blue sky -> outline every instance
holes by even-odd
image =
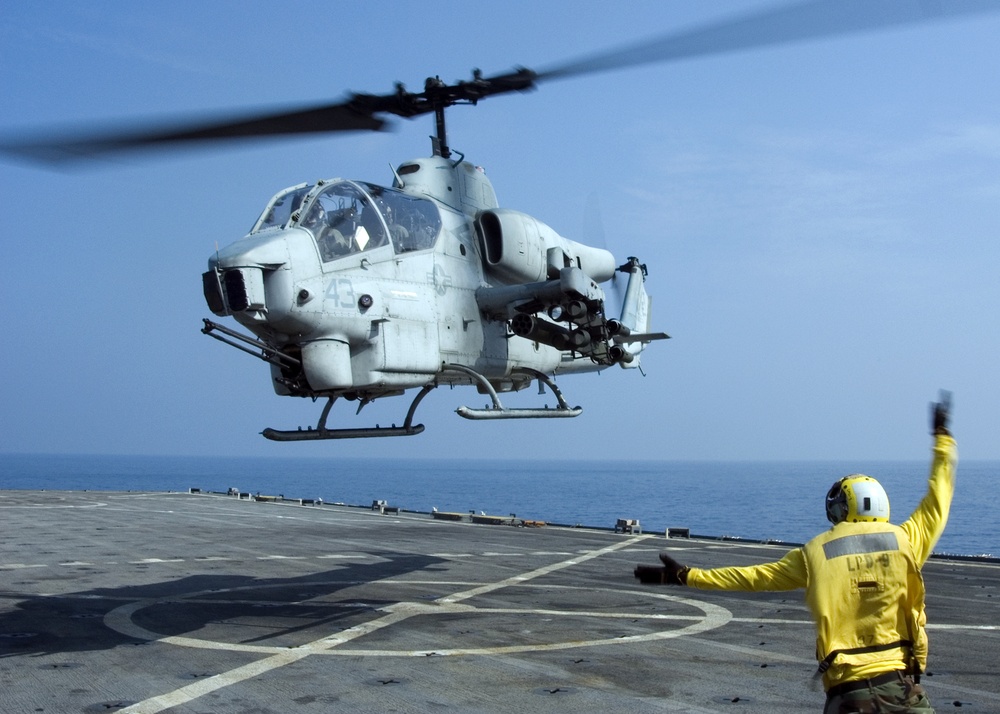
[[[6,195],[6,276],[0,283],[5,329],[0,354],[5,378],[0,410],[6,452],[432,457],[686,459],[923,459],[928,449],[926,406],[941,386],[955,391],[955,429],[965,459],[1000,459],[1000,49],[1000,13],[623,70],[544,84],[534,93],[501,97],[450,111],[450,143],[490,175],[502,205],[532,214],[568,237],[590,239],[587,203],[598,199],[607,245],[617,256],[638,255],[649,267],[654,323],[675,338],[655,345],[642,357],[645,374],[617,369],[559,380],[569,402],[585,407],[577,420],[473,423],[454,415],[456,406],[484,402],[474,390],[434,390],[416,415],[428,430],[416,438],[276,445],[258,436],[261,428],[314,424],[321,404],[274,396],[265,365],[203,336],[200,275],[214,249],[244,235],[271,194],[286,186],[336,175],[390,184],[389,164],[429,154],[430,120],[399,121],[397,132],[280,141],[105,162],[66,172],[0,161],[0,183]],[[5,3],[0,9],[0,132],[336,100],[347,90],[385,93],[398,81],[418,89],[427,75],[464,79],[475,66],[492,75],[520,65],[537,68],[770,4],[722,2],[527,2],[317,3],[199,2]],[[338,426],[401,421],[409,400],[375,403],[355,421],[351,405],[338,405]],[[515,406],[539,401],[533,390],[510,401]]]

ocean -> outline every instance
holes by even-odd
[[[825,493],[836,478],[859,471],[876,477],[889,493],[893,523],[904,520],[926,491],[927,461],[821,462],[542,461],[365,459],[59,455],[0,454],[0,489],[152,491],[223,491],[236,487],[239,491],[297,498],[322,498],[325,502],[367,506],[377,499],[407,510],[475,512],[545,521],[554,524],[612,528],[619,517],[639,519],[644,532],[662,532],[669,527],[689,528],[692,534],[801,543],[828,527],[823,508]],[[1000,460],[959,463],[956,493],[948,526],[934,551],[943,554],[1000,556],[1000,502],[995,484],[1000,483]]]

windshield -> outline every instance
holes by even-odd
[[[339,181],[325,188],[313,198],[300,226],[310,231],[315,238],[324,262],[391,244],[397,253],[423,249],[432,247],[441,225],[440,215],[432,202],[373,185]]]
[[[387,245],[386,230],[381,218],[368,197],[358,186],[348,182],[335,182],[315,196],[299,225],[312,233],[319,247],[322,259],[326,261]]]
[[[271,201],[265,209],[251,232],[252,233],[272,228],[284,226],[289,220],[292,214],[299,209],[305,197],[309,192],[311,187],[305,183],[288,189],[277,194]]]

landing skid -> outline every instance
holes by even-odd
[[[413,425],[412,421],[418,404],[435,385],[431,384],[423,387],[411,404],[402,427],[398,427],[394,424],[389,427],[349,428],[326,429],[326,420],[337,397],[330,397],[323,410],[316,428],[289,430],[264,429],[261,433],[265,438],[275,441],[301,441],[408,436],[422,433],[425,428],[422,424]]]
[[[436,382],[424,386],[414,399],[410,406],[402,426],[355,428],[345,428],[327,429],[326,422],[337,396],[330,397],[323,410],[316,428],[289,430],[264,429],[261,433],[265,438],[275,441],[303,441],[410,436],[422,433],[425,425],[412,423],[416,409],[426,394],[436,387]],[[461,417],[473,420],[542,418],[565,418],[576,417],[582,413],[582,407],[570,407],[553,381],[545,374],[529,368],[523,368],[517,371],[530,375],[549,388],[558,401],[558,406],[554,408],[507,408],[502,405],[495,389],[483,375],[464,365],[448,364],[444,370],[462,373],[470,377],[490,395],[493,404],[491,408],[475,409],[463,406],[455,410]]]
[[[551,390],[558,402],[558,408],[507,408],[503,406],[494,388],[485,377],[472,369],[461,365],[449,364],[448,369],[461,372],[473,377],[476,381],[490,396],[493,404],[491,408],[475,409],[464,406],[457,408],[456,413],[464,418],[475,420],[541,418],[570,418],[582,414],[582,407],[570,407],[553,381],[545,374],[531,368],[523,368],[519,371],[530,374]]]

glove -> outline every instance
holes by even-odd
[[[665,553],[661,553],[659,557],[664,567],[644,565],[637,565],[634,571],[634,575],[642,584],[659,584],[686,585],[689,568],[682,565]]]
[[[939,396],[940,401],[936,403],[931,403],[931,418],[932,434],[937,435],[950,435],[948,424],[950,419],[951,399],[951,393],[942,389]]]

